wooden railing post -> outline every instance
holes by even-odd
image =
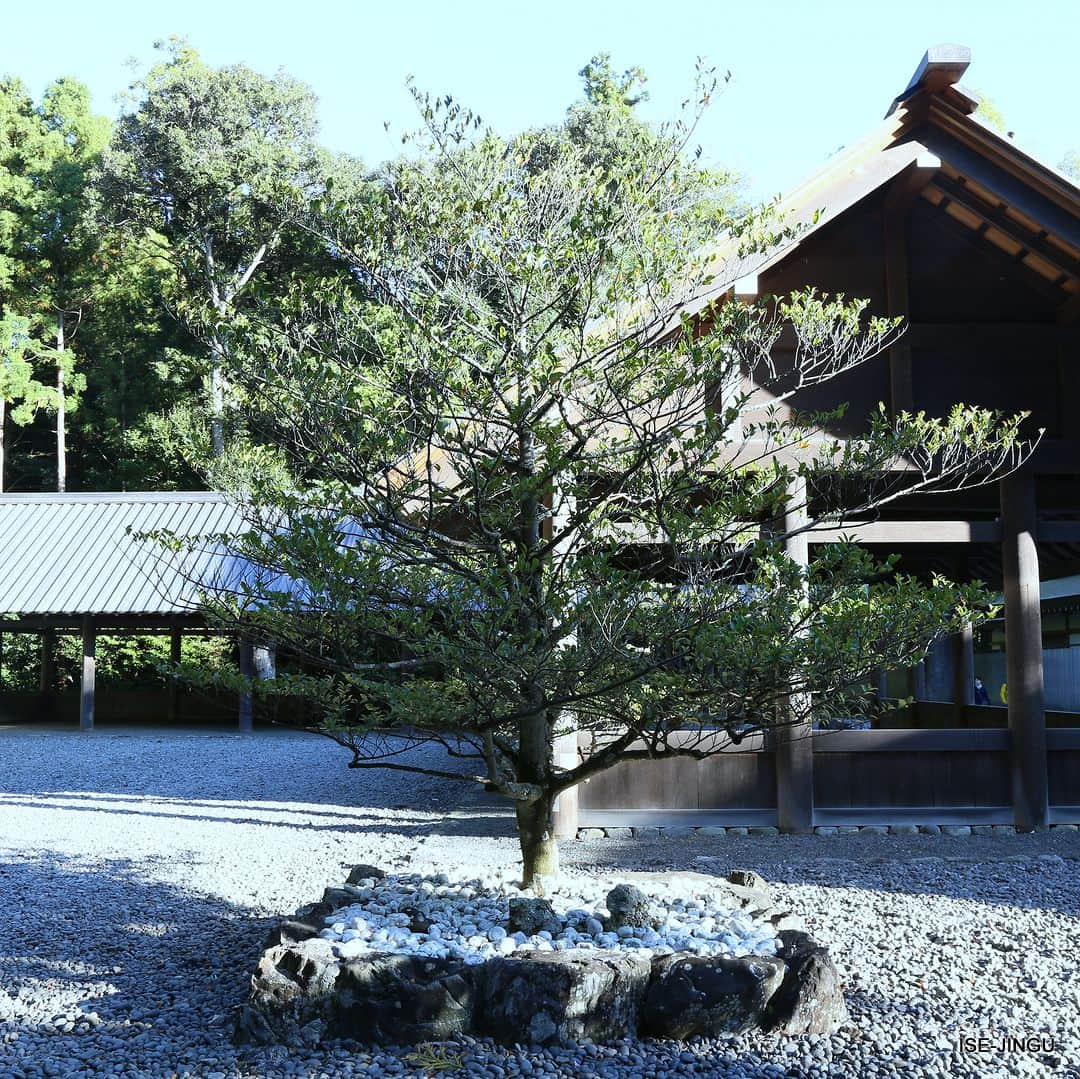
[[[791,696],[786,703],[786,713],[776,731],[776,768],[778,821],[781,831],[793,833],[812,832],[814,819],[814,783],[812,730],[809,715],[809,701],[800,694]],[[786,554],[804,570],[809,562],[808,533],[791,534],[806,526],[808,520],[807,493],[805,479],[796,476],[789,485],[784,521]]]
[[[1015,827],[1024,832],[1044,828],[1049,824],[1046,725],[1045,720],[1039,568],[1036,534],[1037,509],[1033,474],[1019,470],[1000,482],[1009,729],[1011,733],[1011,772]]]

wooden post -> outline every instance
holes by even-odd
[[[178,692],[178,681],[176,670],[182,659],[182,637],[179,627],[173,626],[170,630],[170,671],[168,685],[168,717],[170,722],[175,722],[177,718]]]
[[[51,693],[55,684],[55,654],[56,636],[55,631],[46,628],[41,635],[41,659],[39,688],[42,695]]]
[[[557,839],[575,839],[579,828],[579,808],[578,787],[572,787],[558,794],[554,808],[554,831]],[[577,766],[579,762],[578,747],[578,734],[575,729],[561,735],[555,740],[554,751],[555,762],[557,766],[567,770]]]
[[[786,713],[776,731],[776,764],[778,821],[781,831],[792,833],[812,832],[814,813],[814,779],[812,727],[808,716],[809,702],[802,694],[791,696],[787,702]],[[806,526],[808,520],[807,489],[803,477],[795,477],[789,486],[784,521],[786,555],[804,569],[809,561],[808,533],[790,534]]]
[[[906,208],[902,205],[890,205],[884,213],[884,254],[886,285],[886,303],[889,316],[908,316],[909,308],[907,241],[905,224]],[[914,401],[911,350],[906,333],[888,348],[890,383],[890,405],[892,415],[914,410]]]
[[[879,702],[884,702],[888,700],[888,694],[887,673],[884,667],[878,667],[876,674],[876,697]]]
[[[90,615],[84,615],[82,623],[82,673],[80,689],[80,729],[84,731],[92,730],[94,726],[96,680],[96,631]]]
[[[954,637],[954,700],[959,710],[974,705],[974,638],[972,626],[968,623],[961,632]]]
[[[252,684],[254,673],[253,645],[248,637],[242,637],[239,644],[239,659],[240,673],[244,680],[244,685],[240,692],[238,725],[241,732],[248,733],[253,730],[253,703]]]
[[[1049,823],[1046,726],[1045,721],[1039,567],[1036,540],[1037,511],[1033,474],[1022,470],[1006,477],[1000,482],[1009,728],[1012,742],[1011,759],[1013,810],[1017,829],[1026,832],[1045,828]]]
[[[276,649],[271,645],[263,645],[253,648],[253,664],[254,676],[261,680],[273,680],[276,676]]]

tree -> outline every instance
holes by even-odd
[[[43,387],[33,378],[33,366],[28,356],[32,347],[29,322],[27,318],[9,314],[0,314],[0,492],[4,492],[6,446],[5,439],[5,426],[9,406],[25,407],[28,401],[32,409]]]
[[[224,331],[260,278],[273,276],[282,257],[282,237],[321,186],[327,160],[315,143],[314,97],[308,88],[283,74],[268,79],[242,65],[211,68],[183,40],[157,44],[167,57],[133,85],[136,107],[121,118],[97,179],[98,209],[102,219],[159,244],[162,255],[171,261],[185,289],[178,312],[206,346],[211,439],[214,455],[222,455],[225,445]]]
[[[5,298],[8,310],[28,317],[35,337],[47,339],[49,346],[36,349],[37,358],[48,361],[56,373],[50,390],[35,382],[36,398],[24,398],[23,421],[28,422],[39,407],[56,415],[56,487],[65,491],[67,471],[67,414],[77,406],[80,392],[85,388],[85,376],[77,371],[71,340],[92,300],[96,277],[97,231],[86,226],[85,205],[90,172],[109,137],[109,121],[91,112],[87,88],[74,80],[61,78],[47,87],[40,106],[35,106],[20,83],[8,79],[0,89],[3,132],[0,147],[0,199],[5,205],[6,227],[0,229],[2,276],[8,287]]]
[[[515,806],[526,884],[539,887],[558,870],[551,815],[557,794],[624,760],[709,756],[754,731],[860,710],[875,669],[913,664],[934,637],[980,619],[987,598],[976,587],[914,580],[850,544],[826,546],[805,567],[787,555],[784,542],[810,522],[850,519],[913,490],[951,490],[999,475],[1023,454],[1014,421],[959,407],[946,418],[875,416],[864,437],[840,443],[821,434],[830,417],[789,417],[779,406],[798,389],[828,380],[874,356],[899,330],[894,322],[868,317],[865,304],[809,292],[749,306],[720,301],[690,320],[684,304],[716,284],[716,201],[711,177],[684,153],[693,121],[632,141],[600,166],[566,127],[501,140],[452,101],[417,96],[428,134],[422,153],[390,164],[381,172],[377,198],[328,210],[325,237],[349,262],[370,296],[332,315],[250,325],[225,341],[231,379],[242,388],[248,422],[264,441],[240,491],[255,527],[231,541],[259,570],[210,592],[206,608],[221,621],[275,641],[303,664],[264,688],[314,698],[323,710],[317,728],[350,749],[352,767],[432,773],[379,734],[388,730],[476,763],[475,772],[433,771],[495,790]],[[760,247],[778,227],[759,216],[727,217],[736,256]],[[572,761],[556,757],[557,739],[574,731],[593,737]],[[287,461],[287,480],[262,480],[259,455]],[[772,349],[783,330],[797,342],[791,364],[774,363]],[[748,373],[773,396],[764,410],[743,383]]]

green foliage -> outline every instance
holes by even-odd
[[[101,688],[121,690],[160,690],[166,688],[171,671],[169,639],[161,635],[101,635],[96,640],[96,677]],[[41,641],[37,635],[8,633],[4,637],[3,664],[3,684],[6,691],[29,693],[38,691],[40,683]],[[231,642],[218,637],[185,636],[182,645],[182,662],[187,669],[198,670],[205,678],[234,668]],[[52,690],[63,690],[78,687],[81,674],[82,652],[81,636],[62,635],[57,638],[55,657],[56,678]]]
[[[415,95],[425,128],[410,157],[388,164],[358,197],[323,200],[321,229],[365,286],[330,310],[318,303],[261,319],[258,331],[225,337],[229,380],[237,387],[250,431],[276,449],[297,481],[236,488],[258,526],[236,545],[267,573],[207,602],[226,625],[241,620],[304,661],[304,673],[278,680],[277,692],[310,696],[324,706],[323,730],[352,749],[356,768],[383,764],[376,727],[448,743],[517,808],[528,879],[550,861],[550,808],[557,792],[627,758],[709,754],[755,730],[861,709],[865,685],[877,667],[912,664],[936,635],[983,618],[988,599],[978,588],[906,578],[850,544],[825,547],[803,568],[790,556],[784,514],[807,512],[814,523],[856,519],[911,491],[953,490],[997,476],[1022,457],[1015,420],[960,406],[948,418],[874,416],[863,437],[841,442],[827,434],[833,416],[793,416],[786,407],[793,394],[863,364],[897,336],[897,321],[870,317],[866,302],[814,292],[708,309],[706,334],[684,315],[686,301],[712,289],[725,272],[714,238],[724,228],[741,256],[754,253],[785,228],[764,212],[740,212],[688,151],[696,117],[654,131],[603,103],[619,132],[612,141],[583,138],[573,112],[560,127],[500,138],[451,99]],[[553,742],[568,728],[593,736],[576,763],[556,762]],[[782,366],[773,348],[783,332],[794,342]],[[750,395],[743,380],[749,372],[768,395]],[[697,97],[702,108],[715,87],[708,78]],[[283,590],[282,575],[305,586]]]
[[[176,309],[187,329],[202,342],[213,455],[223,454],[227,390],[221,375],[222,333],[242,314],[245,297],[289,276],[310,251],[296,221],[333,173],[343,180],[350,174],[344,160],[332,161],[315,143],[315,98],[307,87],[281,73],[269,79],[242,65],[211,68],[181,39],[157,43],[166,56],[131,87],[133,107],[121,118],[96,178],[96,214],[102,220],[116,225],[137,242],[152,244],[177,276]]]

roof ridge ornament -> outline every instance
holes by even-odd
[[[887,118],[905,101],[920,91],[935,93],[957,84],[968,68],[972,59],[970,47],[958,44],[944,43],[930,47],[925,53],[903,92],[894,99],[886,114]]]

